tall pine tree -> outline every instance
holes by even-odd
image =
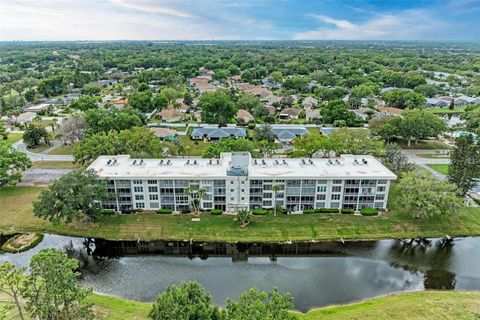
[[[480,145],[475,143],[472,135],[457,138],[455,145],[450,154],[450,163],[448,173],[448,180],[458,186],[460,194],[463,196],[479,182],[480,178]]]

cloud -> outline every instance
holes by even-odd
[[[428,12],[421,10],[409,10],[394,14],[379,14],[370,19],[360,23],[354,23],[347,20],[336,19],[328,16],[320,15],[311,15],[322,23],[331,26],[323,26],[313,30],[295,33],[293,38],[299,40],[386,40],[416,40],[442,38],[441,29],[449,24],[443,20],[441,24],[429,16]]]
[[[118,5],[127,9],[135,10],[143,13],[156,14],[168,15],[183,18],[191,18],[196,17],[189,13],[159,4],[158,2],[156,3],[149,1],[127,0],[107,0],[114,4]]]

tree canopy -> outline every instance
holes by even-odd
[[[228,95],[221,92],[213,92],[211,93],[207,93],[202,95],[199,101],[198,106],[202,111],[202,121],[207,122],[205,123],[223,124],[229,123],[236,113],[237,109],[235,105],[231,100]]]
[[[15,149],[11,146],[9,142],[0,139],[0,186],[13,185],[21,181],[21,173],[25,170],[31,166],[31,162],[27,155]]]

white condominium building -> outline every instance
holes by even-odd
[[[386,209],[388,194],[391,181],[398,177],[372,156],[352,155],[343,155],[337,158],[265,158],[253,159],[247,151],[235,153],[223,153],[219,159],[185,158],[153,159],[133,159],[127,155],[98,157],[88,168],[95,171],[101,179],[106,180],[112,197],[109,201],[103,203],[104,207],[126,212],[137,209],[154,210],[161,208],[168,208],[176,211],[189,210],[191,201],[191,190],[203,189],[202,196],[198,201],[199,208],[204,210],[215,209],[234,212],[243,209],[272,208],[279,205],[292,212],[308,209],[327,208],[352,208],[358,210],[365,208]]]

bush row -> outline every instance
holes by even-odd
[[[18,253],[30,250],[36,246],[43,240],[44,236],[43,234],[35,233],[34,235],[35,237],[31,242],[23,246],[18,248],[14,248],[13,245],[18,238],[24,235],[22,234],[18,234],[14,236],[5,242],[1,248],[1,250],[10,253]]]
[[[307,209],[303,210],[303,213],[306,214],[323,213],[339,213],[340,210],[337,208],[320,208],[318,209]]]
[[[361,215],[366,216],[374,216],[378,215],[378,209],[370,208],[365,208],[360,210]]]

